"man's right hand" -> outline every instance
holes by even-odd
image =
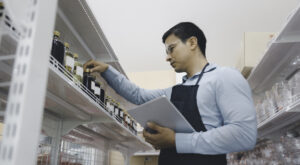
[[[109,65],[105,63],[98,61],[92,60],[90,60],[86,62],[83,67],[84,67],[84,71],[86,68],[91,68],[90,71],[91,72],[97,72],[101,73],[107,70],[107,69]]]

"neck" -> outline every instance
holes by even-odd
[[[207,62],[206,58],[202,55],[198,55],[194,57],[197,57],[193,59],[190,61],[190,64],[186,71],[187,75],[188,78],[192,77],[194,75],[198,72],[202,71],[202,70],[207,63]]]

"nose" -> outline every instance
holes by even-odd
[[[166,61],[170,61],[171,59],[171,55],[169,54],[167,54],[166,59]]]

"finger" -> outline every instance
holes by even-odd
[[[100,71],[101,66],[97,66],[91,69],[90,70],[91,73],[95,72]]]
[[[143,136],[146,138],[151,138],[152,140],[152,134],[148,132],[144,129],[143,132]]]
[[[157,145],[157,142],[154,140],[149,138],[145,138],[145,141],[151,144],[152,145]]]
[[[162,132],[163,127],[160,126],[152,122],[148,122],[147,124],[147,128],[148,126],[149,128],[157,131],[158,132]]]
[[[95,61],[92,59],[88,61],[84,64],[83,68],[86,69],[86,67],[90,66],[90,65],[94,64]]]

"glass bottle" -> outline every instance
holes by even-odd
[[[109,107],[111,108],[109,109],[110,111],[109,110],[110,113],[112,117],[114,112],[114,106],[115,102],[111,97],[109,105],[110,104],[110,106]]]
[[[124,110],[123,124],[126,128],[127,126],[127,120],[128,122],[127,117],[128,115],[126,111]]]
[[[69,44],[65,42],[65,55],[64,62],[66,70],[67,70],[71,73],[73,73],[74,63],[74,57],[72,52],[70,51]]]
[[[78,54],[75,53],[74,56],[74,68],[73,72],[75,79],[76,80],[82,83],[83,79],[83,66],[78,60]]]
[[[103,102],[99,105],[103,106],[105,103],[105,90],[104,90],[102,85],[99,81],[100,87],[100,101]]]
[[[137,125],[136,121],[133,121],[133,130],[135,135],[137,135]]]
[[[121,121],[121,123],[124,123],[124,110],[120,108],[119,114]]]
[[[116,102],[114,105],[114,114],[116,119],[120,122],[121,122],[120,113],[119,103]]]
[[[108,97],[110,96],[105,96],[105,99],[104,104],[106,108],[105,109],[107,112],[108,110],[108,103],[109,105],[108,101],[109,103]]]
[[[83,76],[83,85],[86,86],[91,93],[94,93],[94,87],[95,83],[94,85],[95,78],[94,76],[90,74],[90,69],[86,68],[88,69],[85,69]],[[88,94],[89,96],[91,95],[89,94]]]
[[[60,36],[60,32],[58,31],[54,31],[53,42],[52,41],[51,55],[62,65],[63,65],[64,59],[65,48],[63,43],[59,40]]]
[[[3,2],[0,2],[0,20],[2,18],[4,9],[4,5]]]
[[[94,94],[95,94],[97,99],[99,99],[100,102],[100,86],[99,82],[95,81]]]

